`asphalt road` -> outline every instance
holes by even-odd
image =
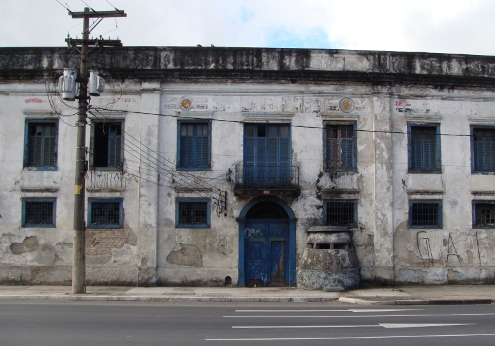
[[[403,306],[363,306],[328,303],[189,303],[185,304],[121,302],[61,302],[5,301],[0,303],[0,345],[51,345],[213,345],[350,345],[398,345],[402,346],[413,345],[495,345],[495,305]]]

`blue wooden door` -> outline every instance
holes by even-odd
[[[288,222],[279,220],[253,220],[247,222],[247,227],[245,231],[245,281],[248,286],[264,286],[268,285],[281,286],[289,285],[288,273],[290,268],[288,267],[289,259],[289,238],[289,231]]]

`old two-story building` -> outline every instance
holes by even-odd
[[[86,220],[86,275],[87,284],[293,286],[316,288],[374,283],[407,284],[494,283],[495,271],[495,57],[439,54],[359,51],[249,48],[157,47],[108,48],[91,57],[90,64],[107,82],[106,92],[91,99],[87,125]],[[79,68],[79,57],[64,48],[0,48],[0,282],[16,284],[69,284],[71,280],[77,103],[63,100],[55,86],[63,68]]]

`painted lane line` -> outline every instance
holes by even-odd
[[[495,313],[483,313],[479,314],[435,314],[427,315],[423,314],[401,315],[398,314],[394,315],[354,315],[350,316],[334,315],[314,315],[308,316],[302,315],[270,315],[266,316],[261,315],[251,316],[240,315],[228,316],[222,316],[225,318],[360,318],[383,317],[441,317],[464,316],[491,316],[495,315]]]
[[[316,310],[312,309],[314,310],[235,310],[235,312],[290,312],[384,312],[405,311],[421,311],[425,309],[356,309],[334,310]]]
[[[381,323],[377,325],[343,325],[345,326],[337,325],[316,325],[306,326],[232,326],[233,329],[295,329],[318,328],[371,328],[375,327],[390,328],[410,328],[433,327],[461,326],[468,325],[473,325],[476,323],[450,324],[414,324],[386,323]]]
[[[440,338],[463,337],[480,337],[484,336],[491,337],[495,336],[495,334],[446,334],[442,335],[421,335],[399,336],[375,336],[353,337],[306,337],[284,338],[223,338],[215,338],[205,339],[205,341],[280,341],[303,340],[349,340],[372,339],[394,339],[417,338]]]

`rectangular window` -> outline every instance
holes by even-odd
[[[356,201],[327,201],[324,205],[324,215],[325,225],[334,226],[346,226],[352,228],[357,226],[357,205]]]
[[[473,221],[473,228],[495,228],[495,201],[473,201],[472,213]]]
[[[327,170],[341,170],[343,171],[356,170],[357,166],[357,144],[355,126],[356,125],[327,125],[325,129],[325,146],[324,150],[325,168]]]
[[[409,217],[410,227],[415,228],[442,228],[442,202],[433,200],[426,200],[424,201],[410,201],[409,212]]]
[[[48,170],[55,170],[57,163],[57,144],[58,122],[51,120],[29,120],[26,121],[25,150],[24,167],[36,167],[37,169]]]
[[[51,228],[56,226],[56,198],[23,198],[22,203],[23,212],[22,215],[22,227],[36,227]]]
[[[211,122],[178,122],[178,154],[177,167],[182,169],[201,170],[208,170],[211,166]]]
[[[472,172],[495,172],[495,129],[491,128],[473,128],[472,131],[471,143],[472,147]]]
[[[93,169],[114,170],[122,170],[123,150],[122,139],[123,125],[123,121],[93,121],[92,126],[91,146],[92,150],[91,161]]]
[[[88,228],[122,228],[123,222],[123,203],[122,199],[94,199],[90,198],[88,201]]]
[[[441,173],[440,135],[439,130],[440,129],[439,125],[413,125],[409,124],[408,127],[409,149],[409,171],[412,172],[437,173]]]
[[[243,175],[244,185],[255,188],[279,188],[290,187],[292,183],[291,150],[290,124],[246,124],[244,128],[243,161]]]
[[[210,228],[210,199],[205,199],[187,198],[185,199],[177,199],[176,204],[176,228]]]

